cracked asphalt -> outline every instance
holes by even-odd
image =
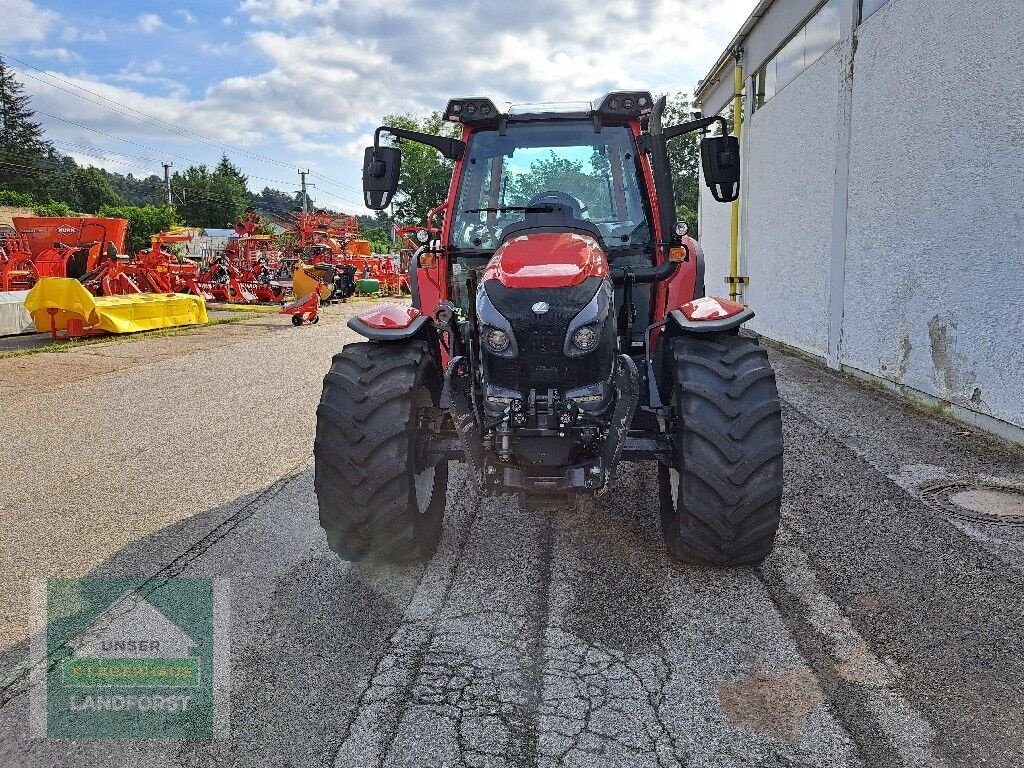
[[[328,551],[317,522],[310,463],[315,405],[330,356],[352,337],[343,321],[365,303],[330,308],[319,326],[293,329],[285,317],[270,316],[195,332],[0,360],[0,426],[6,438],[0,450],[0,766],[753,766],[1019,766],[1024,764],[1024,529],[964,521],[923,504],[920,491],[939,482],[994,482],[1024,486],[1024,453],[809,361],[772,349],[784,405],[786,488],[779,545],[763,567],[719,570],[683,566],[669,561],[661,545],[652,465],[626,464],[616,490],[571,512],[528,514],[510,497],[477,499],[466,473],[453,464],[443,539],[430,563],[375,568],[342,562]],[[32,738],[28,723],[29,584],[43,577],[84,576],[212,576],[228,580],[231,604],[230,736],[220,741],[76,741]]]

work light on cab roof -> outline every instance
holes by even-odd
[[[615,91],[593,102],[583,102],[572,104],[542,103],[511,106],[506,113],[501,113],[490,99],[483,97],[453,99],[449,101],[443,115],[444,120],[470,125],[481,125],[498,122],[503,118],[514,117],[520,119],[526,117],[559,116],[568,117],[576,115],[585,116],[596,115],[612,118],[637,118],[648,114],[653,110],[654,100],[649,91]]]

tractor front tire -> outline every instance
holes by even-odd
[[[754,339],[732,334],[685,335],[672,340],[671,355],[674,376],[675,456],[672,466],[659,465],[659,490],[663,533],[669,553],[681,562],[725,566],[761,563],[771,551],[780,521],[783,456],[781,407],[774,374],[765,351]]]
[[[330,548],[344,559],[401,562],[430,558],[441,535],[447,488],[447,461],[430,461],[425,449],[424,410],[438,406],[442,380],[436,359],[425,341],[349,344],[334,359],[325,380],[318,410],[314,449],[315,469],[314,486],[319,506],[319,516]]]

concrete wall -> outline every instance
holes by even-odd
[[[754,330],[845,366],[953,404],[959,415],[1017,439],[1024,439],[1024,306],[1020,285],[1024,272],[1024,141],[1019,105],[1024,102],[1024,45],[1024,4],[1002,0],[893,0],[858,27],[853,40],[847,38],[750,116],[744,126],[744,212],[741,222],[741,272],[752,278],[744,298],[756,311]],[[720,215],[708,193],[702,193],[700,217],[708,258],[708,284],[719,286],[728,262],[728,213],[724,213],[724,247]]]
[[[747,120],[744,130],[746,167],[743,217],[742,272],[751,278],[743,297],[758,313],[750,325],[757,332],[823,356],[827,350],[829,313],[828,305],[836,142],[837,87],[839,76],[839,53],[834,48],[776,95]]]
[[[841,357],[843,364],[896,381],[967,408],[1024,427],[1024,310],[1020,284],[1024,274],[1024,136],[1020,106],[1024,101],[1024,46],[1024,5],[990,0],[963,3],[958,0],[895,0],[860,26],[854,69],[845,293]]]
[[[707,296],[728,296],[728,287],[723,280],[729,273],[731,205],[715,201],[705,185],[701,174],[698,224],[699,230],[698,235],[705,257],[705,283]]]

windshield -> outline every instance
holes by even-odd
[[[575,216],[597,225],[607,249],[647,245],[653,240],[637,175],[636,149],[632,133],[626,126],[606,126],[598,133],[590,120],[560,123],[509,124],[503,137],[497,130],[476,132],[471,138],[464,162],[450,244],[455,249],[494,250],[500,241],[503,228],[524,219],[525,208],[554,202],[569,205]]]

